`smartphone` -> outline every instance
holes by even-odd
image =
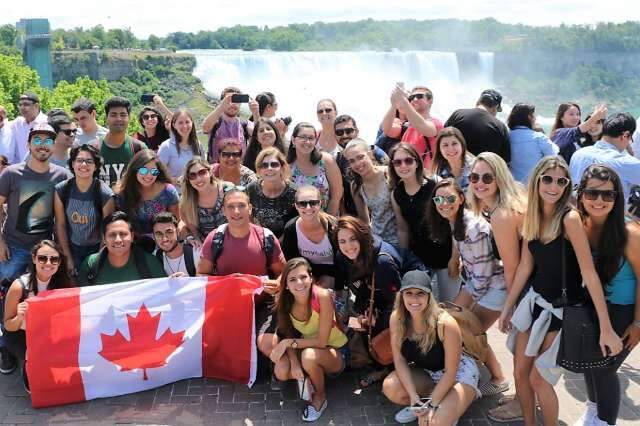
[[[423,411],[426,410],[426,406],[431,400],[431,398],[426,397],[419,399],[421,400],[408,408],[414,413],[418,413]]]
[[[152,103],[154,98],[155,94],[142,94],[140,98],[140,102],[144,104]]]
[[[348,322],[348,328],[357,329],[362,329],[362,326],[359,319],[356,317],[349,317]]]
[[[249,101],[249,95],[247,94],[232,94],[232,95],[231,99],[233,103],[248,103]]]

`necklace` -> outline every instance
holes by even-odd
[[[163,255],[171,274],[175,273],[179,271],[180,271],[180,267],[182,263],[184,256],[180,256],[179,260],[178,258],[178,263],[176,268],[175,269],[173,268],[171,263],[171,259],[167,257],[166,253],[163,253]]]

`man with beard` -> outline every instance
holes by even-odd
[[[157,247],[155,254],[158,261],[162,264],[167,275],[171,277],[177,277],[196,276],[197,265],[201,251],[188,243],[194,237],[189,238],[185,244],[178,241],[178,219],[170,212],[163,212],[154,217],[152,221],[153,225],[153,234]]]
[[[28,143],[30,130],[37,124],[42,123],[47,123],[48,119],[47,115],[41,112],[39,98],[36,94],[28,92],[21,95],[18,102],[18,106],[20,114],[11,124],[14,141],[15,153],[15,163],[23,160],[29,151]]]
[[[42,239],[52,239],[53,223],[53,193],[56,184],[70,177],[70,173],[65,169],[49,162],[56,134],[52,127],[47,124],[38,123],[28,134],[28,147],[31,155],[28,161],[7,167],[0,175],[0,206],[6,203],[7,216],[0,239],[0,282],[4,290],[19,276],[25,271],[31,260],[31,248]],[[1,373],[9,375],[15,368],[15,360],[5,348],[4,343],[0,338],[0,352],[2,356]],[[4,208],[0,208],[0,224],[4,221]],[[4,318],[0,314],[0,321]]]

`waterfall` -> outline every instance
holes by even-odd
[[[234,50],[191,50],[198,61],[193,74],[202,80],[206,90],[216,97],[225,86],[237,86],[254,97],[261,91],[271,91],[276,95],[279,106],[277,116],[292,116],[293,122],[308,121],[317,125],[316,110],[317,101],[323,98],[330,98],[336,101],[339,114],[345,113],[354,117],[360,129],[360,136],[373,143],[379,125],[390,104],[389,95],[396,82],[404,82],[407,89],[417,85],[428,86],[434,93],[432,115],[444,121],[452,111],[458,108],[475,106],[475,101],[482,90],[493,86],[493,53],[481,52],[477,54],[478,71],[469,79],[466,72],[463,79],[455,52],[418,51],[396,52],[351,51],[337,52],[280,52],[262,51],[246,52]]]

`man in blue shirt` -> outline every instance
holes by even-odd
[[[632,141],[632,136],[636,128],[636,121],[630,113],[618,113],[606,119],[604,123],[602,139],[591,146],[580,149],[571,157],[570,168],[571,178],[574,184],[579,182],[584,171],[590,164],[597,163],[609,166],[617,172],[621,179],[624,191],[625,201],[628,202],[631,185],[640,185],[640,160],[630,155],[626,150]]]

